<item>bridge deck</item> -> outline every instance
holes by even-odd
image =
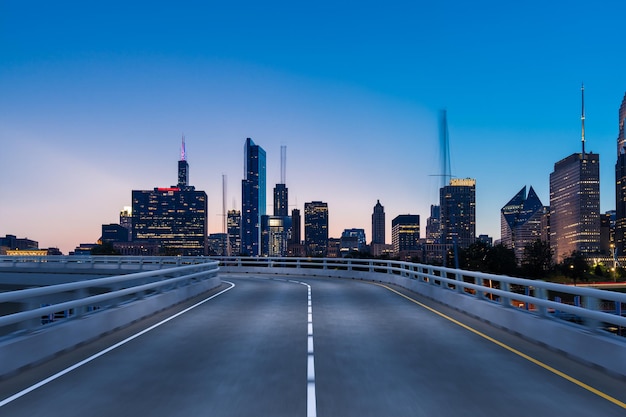
[[[21,416],[145,415],[156,416],[191,415],[230,416],[443,416],[593,415],[622,416],[626,411],[626,382],[589,367],[407,292],[412,301],[384,287],[372,283],[332,279],[296,279],[312,286],[312,317],[307,316],[307,288],[280,276],[273,279],[226,274],[223,278],[237,286],[105,354],[1,406],[0,415]],[[165,318],[163,313],[0,382],[1,401]],[[308,318],[312,318],[313,351],[308,344]],[[311,407],[311,380],[315,387],[315,407]],[[463,321],[466,328],[451,320]],[[429,306],[446,317],[424,307]]]

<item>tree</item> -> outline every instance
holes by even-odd
[[[91,255],[120,255],[119,251],[116,250],[111,242],[102,242],[104,243],[94,246],[91,250]]]
[[[587,281],[587,277],[586,275],[589,270],[589,266],[584,256],[581,252],[577,251],[573,251],[568,257],[564,259],[561,265],[561,269],[563,274],[573,279],[575,284],[577,279]]]
[[[521,263],[524,274],[530,278],[541,278],[554,269],[553,256],[553,252],[547,242],[537,239],[536,241],[525,246]]]
[[[514,251],[501,244],[491,246],[481,241],[477,241],[466,248],[460,250],[459,256],[461,269],[497,274],[513,275],[517,272],[517,268]]]
[[[517,274],[518,270],[515,254],[513,250],[501,244],[497,244],[489,249],[487,263],[488,271],[496,274],[509,275],[513,275]]]

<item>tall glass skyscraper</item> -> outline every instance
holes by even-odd
[[[449,185],[440,188],[441,242],[441,243],[446,244],[456,245],[460,248],[465,248],[474,243],[476,236],[476,224],[475,189],[476,182],[475,179],[458,179],[454,178],[450,180]]]
[[[328,244],[328,208],[327,203],[319,201],[305,203],[304,211],[305,233],[305,243],[308,255],[313,256],[326,256]]]
[[[522,261],[525,247],[533,243],[537,240],[542,240],[547,241],[547,236],[544,236],[543,228],[547,214],[547,208],[543,206],[531,185],[527,196],[526,191],[526,185],[501,209],[501,243],[514,251],[516,259],[519,264]]]
[[[227,226],[228,244],[227,251],[230,256],[239,256],[241,252],[241,212],[238,210],[229,210],[227,214]]]
[[[385,215],[384,208],[378,199],[376,204],[373,209],[372,220],[372,244],[385,244]]]
[[[575,153],[554,164],[554,170],[550,175],[550,244],[554,252],[555,262],[560,263],[574,251],[586,254],[600,253],[600,203],[599,180],[599,155],[591,153]]]
[[[257,145],[249,138],[247,137],[244,148],[244,174],[245,178],[242,181],[242,218],[241,228],[242,238],[242,255],[257,256],[261,254],[260,246],[261,238],[261,216],[266,215],[266,154],[262,147]]]

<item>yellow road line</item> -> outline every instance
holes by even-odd
[[[626,409],[626,403],[619,400],[597,389],[590,386],[579,380],[556,369],[518,350],[483,333],[453,318],[430,307],[410,297],[405,295],[394,289],[385,285],[374,283],[374,284],[382,287],[410,301],[447,320],[501,347],[562,378],[622,408]]]

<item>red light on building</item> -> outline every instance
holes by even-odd
[[[169,192],[180,191],[180,188],[174,187],[170,187],[166,188],[157,188],[157,191],[162,192]]]

